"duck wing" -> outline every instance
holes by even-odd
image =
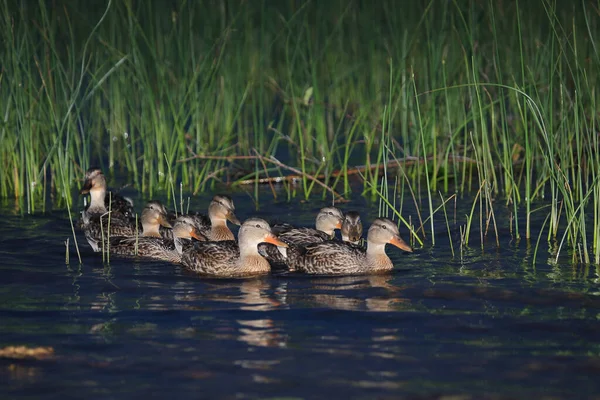
[[[135,222],[119,214],[111,215],[109,220],[109,214],[89,214],[83,211],[79,224],[80,228],[83,232],[88,242],[95,252],[100,252],[102,244],[102,239],[108,240],[110,237],[121,236],[135,236],[143,231],[140,223],[136,228]]]
[[[327,241],[332,238],[323,232],[313,228],[294,228],[282,232],[277,235],[280,239],[290,245],[290,243],[303,246],[314,243],[319,243]]]
[[[112,253],[127,256],[136,256],[174,262],[180,262],[181,256],[176,250],[174,241],[169,239],[154,237],[137,237],[111,237],[109,251]]]
[[[235,273],[235,269],[240,256],[239,245],[234,241],[228,241],[212,242],[209,241],[205,242],[198,242],[183,251],[181,261],[183,265],[193,271],[204,274],[211,275],[227,275]]]
[[[290,246],[305,246],[311,244],[331,241],[331,238],[324,232],[311,228],[294,228],[278,233],[278,238]],[[293,270],[293,268],[287,261],[287,249],[278,247],[272,244],[266,243],[261,243],[258,247],[259,253],[269,261],[273,269],[284,269]]]
[[[336,275],[351,274],[356,273],[366,266],[366,250],[360,246],[354,245],[350,243],[338,241],[326,241],[328,242],[315,243],[304,246],[291,245],[287,250],[287,264],[291,269],[310,274]]]
[[[288,223],[274,223],[270,225],[271,227],[272,232],[277,235],[290,230],[295,229],[296,228],[292,225]]]

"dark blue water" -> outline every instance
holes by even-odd
[[[598,271],[595,267],[572,266],[566,253],[556,264],[544,240],[535,266],[532,262],[534,242],[515,241],[507,230],[501,231],[500,250],[489,239],[483,252],[476,232],[469,248],[461,254],[455,241],[456,256],[452,258],[443,215],[436,216],[436,247],[428,240],[424,248],[408,255],[387,247],[397,267],[389,276],[322,278],[281,274],[245,280],[203,279],[173,264],[113,258],[107,266],[78,234],[84,264],[79,266],[71,237],[69,266],[65,262],[65,240],[71,236],[66,211],[59,209],[31,216],[15,216],[12,208],[4,205],[0,227],[0,346],[53,347],[53,356],[41,360],[0,357],[0,394],[10,398],[200,398],[251,399],[265,398],[502,399],[600,399],[600,299]],[[241,220],[253,215],[311,225],[323,201],[279,203],[264,195],[257,212],[248,194],[232,194]],[[340,208],[360,210],[366,225],[377,216],[377,205],[358,199]],[[211,195],[192,199],[193,208],[203,210]],[[497,219],[508,218],[498,206]],[[417,217],[407,205],[405,216]],[[409,238],[405,227],[400,231],[405,239]],[[459,220],[452,233],[456,238]]]

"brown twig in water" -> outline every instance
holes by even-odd
[[[298,169],[284,164],[272,156],[266,157],[259,154],[256,149],[253,149],[256,155],[228,155],[224,156],[196,155],[183,159],[177,160],[177,162],[184,162],[196,159],[221,160],[229,161],[240,160],[260,160],[265,168],[264,162],[268,162],[282,168],[297,174],[277,177],[269,177],[267,173],[267,178],[258,178],[236,181],[235,183],[241,185],[246,185],[259,183],[264,184],[268,184],[284,182],[294,182],[300,180],[304,177],[313,181],[332,193],[335,197],[337,201],[346,201],[343,196],[334,191],[331,187],[327,186],[321,179],[327,179],[326,175],[322,174],[315,176],[305,173]],[[409,156],[401,159],[396,159],[387,163],[387,168],[395,168],[430,161],[432,157],[421,158]],[[372,164],[355,167],[346,171],[340,170],[334,171],[330,177],[336,177],[345,173],[349,175],[356,175],[361,174],[367,170],[371,171],[382,167],[382,164]],[[476,160],[461,156],[451,156],[452,162],[457,162],[476,163]],[[214,176],[214,173],[210,176]]]
[[[257,182],[267,184],[265,183],[273,182],[277,183],[287,181],[295,181],[303,178],[301,175],[287,175],[289,176],[266,178],[261,178],[249,179],[235,182],[238,184],[243,185],[253,184]],[[421,163],[426,160],[415,157],[407,157],[402,159],[398,159],[388,162],[387,168],[397,168],[401,166],[412,165],[418,162]],[[357,175],[363,173],[367,170],[373,170],[384,166],[381,164],[373,164],[366,166],[357,166],[351,169],[348,169],[346,173],[349,175]],[[453,162],[462,162],[475,163],[475,160],[460,156],[453,156]],[[343,170],[337,170],[332,172],[331,177],[335,178],[345,173]],[[321,174],[315,177],[321,179],[326,178],[325,174]],[[427,157],[428,162],[433,157]]]
[[[281,162],[273,157],[272,156],[268,158],[260,155],[255,151],[258,158],[276,165],[281,168],[285,169],[297,174],[302,177],[306,177],[308,179],[313,181],[317,184],[321,186],[333,194],[335,201],[347,202],[347,200],[342,196],[335,191],[335,190],[319,180],[318,178],[311,175],[303,172],[297,169],[286,165]]]
[[[184,159],[179,160],[176,162],[182,162],[197,159],[204,159],[225,160],[229,161],[242,159],[249,160],[253,159],[271,163],[281,168],[282,168],[290,171],[298,175],[294,179],[300,179],[303,177],[313,181],[333,194],[336,201],[343,202],[347,201],[345,198],[314,176],[303,172],[295,168],[285,165],[273,157],[268,158],[259,154],[253,149],[257,155],[253,156],[252,155],[242,156],[208,156],[198,155]],[[290,180],[290,177],[280,177],[282,178],[260,179],[266,183]],[[247,180],[240,184],[256,183],[256,180]]]
[[[222,160],[230,161],[235,160],[250,160],[255,159],[258,157],[249,155],[245,156],[244,155],[240,156],[233,155],[225,156],[218,156],[198,155],[194,155],[187,158],[182,159],[175,161],[178,162],[183,162],[190,161],[196,159]]]

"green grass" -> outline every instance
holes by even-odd
[[[565,2],[552,0],[508,2],[467,0],[418,2],[368,1],[155,1],[29,2],[1,0],[0,97],[0,196],[20,199],[24,212],[37,212],[50,194],[61,204],[71,205],[71,189],[79,184],[86,167],[99,164],[108,175],[119,172],[148,197],[159,191],[175,196],[174,185],[191,194],[213,189],[215,185],[300,172],[300,190],[285,186],[288,200],[297,193],[307,198],[317,193],[326,199],[333,195],[312,179],[317,176],[345,198],[351,196],[351,181],[360,176],[364,195],[385,198],[380,211],[394,216],[399,196],[411,194],[431,224],[426,234],[420,214],[420,237],[435,242],[434,220],[446,217],[433,210],[432,198],[477,195],[479,218],[472,212],[463,228],[468,240],[472,224],[478,222],[482,231],[495,228],[494,207],[509,207],[513,214],[510,228],[516,238],[533,239],[541,237],[530,223],[533,213],[548,212],[547,237],[571,248],[574,261],[600,264],[600,145],[599,141],[600,1]],[[367,164],[378,166],[353,175],[354,167]],[[532,206],[538,201],[550,203],[549,209]]]

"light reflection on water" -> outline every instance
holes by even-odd
[[[600,389],[596,376],[600,369],[600,303],[597,268],[550,262],[549,250],[532,266],[532,248],[507,237],[501,237],[501,247],[481,250],[475,240],[467,250],[453,258],[443,234],[436,243],[409,255],[389,249],[398,270],[391,274],[359,277],[308,277],[295,274],[277,274],[256,279],[202,279],[173,264],[113,258],[107,266],[80,241],[84,265],[66,264],[64,241],[71,233],[63,212],[30,217],[8,216],[0,229],[0,266],[3,283],[0,287],[0,345],[53,346],[56,356],[46,360],[0,359],[0,381],[9,397],[37,397],[49,391],[99,397],[126,398],[133,396],[235,398],[291,397],[303,398],[342,397],[439,398],[453,395],[468,398],[525,398],[549,396],[556,398],[591,398]],[[318,206],[280,204],[281,219],[290,214],[308,226]],[[274,207],[264,207],[255,214],[268,218]],[[256,213],[238,202],[239,215]],[[22,231],[27,243],[13,235]],[[368,221],[374,217],[372,211],[363,217]],[[71,261],[76,260],[71,246]]]

